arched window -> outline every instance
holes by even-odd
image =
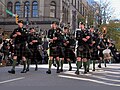
[[[13,10],[13,3],[12,2],[8,2],[7,5],[7,9],[12,12]],[[8,14],[7,13],[7,17],[12,17],[12,15]]]
[[[20,10],[21,6],[19,1],[15,3],[15,14],[17,14],[20,18],[21,16],[21,8]]]
[[[50,4],[50,17],[56,17],[56,4],[53,0]]]
[[[24,4],[24,17],[30,17],[30,2],[28,1],[27,0]]]
[[[32,17],[38,17],[38,2],[37,1],[33,1],[32,6]]]

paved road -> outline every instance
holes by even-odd
[[[39,65],[39,69],[38,71],[34,71],[34,67],[36,66],[32,65],[30,67],[30,72],[24,73],[26,74],[21,74],[20,71],[22,70],[22,66],[17,66],[16,70],[16,74],[14,75],[12,75],[6,72],[12,67],[1,67],[0,70],[0,90],[4,89],[4,90],[9,88],[9,90],[21,90],[22,88],[28,90],[39,89],[59,90],[63,89],[68,90],[79,89],[88,89],[92,90],[96,89],[100,90],[104,89],[111,90],[115,89],[116,90],[120,90],[120,64],[108,64],[107,68],[104,68],[104,67],[101,69],[97,68],[97,69],[94,73],[91,68],[90,72],[91,73],[89,73],[85,75],[83,73],[83,69],[80,69],[80,75],[75,75],[74,73],[76,69],[76,68],[75,64],[72,64],[73,68],[73,71],[68,71],[68,64],[65,64],[64,67],[64,72],[63,72],[59,74],[56,73],[55,67],[52,67],[52,74],[50,75],[46,74],[46,72],[48,65]]]

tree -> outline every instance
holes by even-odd
[[[114,14],[115,10],[111,5],[111,3],[107,0],[101,0],[99,1],[100,7],[100,11],[102,20],[102,24],[106,24],[108,21],[109,23],[109,21],[111,17],[112,15],[113,17],[113,12]]]
[[[106,24],[101,25],[100,30],[101,28],[101,33],[104,26],[105,28],[106,26],[107,32],[106,37],[110,39],[112,39],[112,40],[114,43],[116,47],[116,48],[120,50],[120,42],[119,44],[120,40],[120,32],[119,27],[120,29],[120,23],[110,22],[111,23],[104,25]]]

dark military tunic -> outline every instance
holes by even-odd
[[[26,28],[16,28],[11,35],[12,40],[13,38],[14,50],[14,56],[26,56],[27,54],[26,44],[27,40],[27,34],[28,36]],[[12,36],[18,32],[22,33],[20,34],[22,35],[18,35],[15,37]]]
[[[50,39],[54,39],[52,38],[57,37],[57,40],[52,40],[54,41],[49,43],[50,52],[50,56],[57,57],[59,56],[59,46],[58,48],[60,40],[59,34],[55,31],[57,30],[54,29],[50,29],[48,32],[48,38]]]
[[[97,46],[99,45],[98,41],[99,42],[98,34],[94,32],[95,33],[91,33],[92,41],[93,39],[94,45],[93,43],[91,47],[90,45],[91,53],[91,59],[94,60],[98,60],[99,59],[98,50]]]
[[[29,34],[28,39],[28,48],[29,48],[31,53],[31,57],[29,58],[34,59],[38,59],[39,53],[38,49],[39,41],[36,35],[32,34]],[[38,41],[32,44],[29,43],[33,41],[34,40]]]
[[[98,44],[100,47],[101,48],[97,50],[99,50],[99,57],[103,57],[103,50],[105,50],[106,46],[105,41],[104,43],[104,39],[100,38],[98,40]]]
[[[71,47],[72,45],[72,41],[71,40],[73,39],[70,38],[70,34],[65,34],[64,37],[65,38],[64,41],[65,53],[65,58],[67,58],[71,59],[72,57],[73,51]]]
[[[85,58],[89,58],[90,56],[89,55],[90,51],[89,53],[90,49],[89,46],[91,43],[91,38],[85,42],[86,41],[81,40],[84,38],[86,38],[86,36],[90,36],[90,34],[86,29],[85,31],[81,30],[82,31],[79,30],[77,31],[76,32],[76,40],[78,40],[77,54],[77,57]]]

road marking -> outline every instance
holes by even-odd
[[[11,82],[24,79],[26,77],[19,77],[21,78],[17,78],[4,81],[0,82],[0,84],[8,83]]]
[[[89,81],[101,84],[103,84],[111,86],[119,86],[120,88],[120,84],[116,84],[108,83],[101,81],[90,79],[77,77],[70,76],[62,75],[57,75],[60,77],[65,78],[78,80]]]
[[[106,76],[115,77],[116,78],[120,78],[120,76],[110,75],[104,75]]]
[[[93,75],[89,77],[91,77],[99,78],[99,79],[111,81],[118,82],[120,82],[120,80],[111,79],[105,78],[103,77],[105,76],[97,76]]]
[[[116,82],[120,82],[120,80],[110,79],[104,77],[108,75],[100,76],[98,76],[90,74],[79,74],[82,75],[92,77],[98,78],[104,80],[112,81]],[[72,71],[68,71],[64,72],[64,74],[73,75],[77,75]]]
[[[116,74],[116,75],[120,75],[120,72],[109,71],[105,71],[105,73]]]

